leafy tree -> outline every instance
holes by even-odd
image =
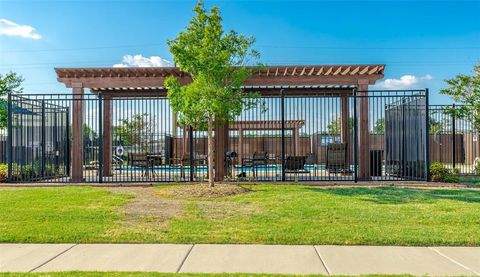
[[[384,134],[385,130],[385,119],[383,118],[381,118],[377,120],[373,128],[373,133],[376,134]]]
[[[339,117],[334,120],[330,122],[327,126],[328,135],[329,134],[340,134],[341,132],[341,118]],[[354,124],[354,120],[351,116],[348,121],[348,127],[349,129],[353,129]]]
[[[98,134],[86,124],[84,122],[83,127],[83,136],[84,140],[89,140],[96,141],[94,140],[98,139]]]
[[[450,109],[450,113],[454,113],[457,117],[470,122],[476,131],[480,131],[480,60],[477,65],[473,67],[473,74],[471,75],[460,74],[453,78],[445,81],[448,87],[440,90],[440,93],[451,96],[455,102],[459,102],[465,105],[458,107],[454,109]]]
[[[179,122],[186,125],[190,125],[199,130],[207,130],[208,144],[208,161],[209,183],[213,188],[215,179],[213,154],[214,152],[213,135],[214,125],[234,120],[243,110],[248,109],[256,105],[258,101],[258,93],[244,93],[241,86],[256,68],[245,66],[259,58],[259,53],[251,48],[254,41],[254,37],[246,37],[234,31],[223,32],[222,18],[217,7],[212,8],[209,14],[200,0],[194,8],[195,15],[190,21],[188,26],[174,39],[167,42],[176,63],[182,71],[189,73],[192,79],[191,84],[183,85],[173,76],[166,79],[165,85],[168,89],[168,95],[172,109],[179,114]]]
[[[429,121],[430,123],[430,134],[436,134],[444,131],[444,125],[445,121],[443,119],[443,122],[434,118],[430,117]]]
[[[140,147],[143,151],[147,151],[151,141],[150,140],[150,136],[148,135],[152,133],[152,126],[151,121],[148,114],[138,114],[134,115],[130,118],[119,119],[120,125],[115,127],[113,131],[115,137],[119,137],[123,144],[127,146],[136,146]]]
[[[24,89],[20,86],[24,80],[22,76],[14,72],[9,72],[4,75],[0,74],[0,128],[6,128],[8,124],[8,104],[6,98],[7,95],[13,93],[22,93]]]

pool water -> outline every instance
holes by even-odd
[[[255,166],[255,171],[260,172],[281,172],[281,165],[261,165],[259,166]],[[153,168],[154,172],[178,173],[182,171],[181,167],[175,166],[157,166]],[[139,167],[123,166],[119,166],[114,169],[120,171],[142,171],[146,169]],[[325,169],[325,165],[306,165],[304,168],[309,171],[321,170]],[[252,171],[252,166],[235,166],[235,171],[240,172],[247,172]],[[207,166],[197,166],[195,169],[196,172],[207,173]],[[182,168],[184,172],[188,172],[190,169],[189,165]],[[147,170],[152,170],[151,168]]]

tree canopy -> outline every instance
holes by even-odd
[[[471,123],[475,130],[480,131],[480,60],[479,63],[473,67],[473,75],[460,74],[453,78],[446,80],[447,88],[441,89],[440,93],[447,95],[450,95],[455,102],[462,103],[463,105],[450,110],[450,113],[454,113],[458,117],[466,120]]]
[[[246,67],[246,65],[253,62],[259,57],[259,53],[251,48],[254,41],[254,37],[247,37],[232,30],[226,33],[223,31],[222,20],[218,7],[213,7],[208,14],[201,0],[194,9],[196,16],[192,18],[185,31],[180,32],[177,38],[167,42],[174,57],[174,61],[181,70],[189,73],[193,81],[189,84],[182,86],[176,78],[172,76],[165,81],[165,85],[168,89],[168,96],[173,110],[179,114],[179,122],[186,125],[191,125],[198,129],[206,130],[209,117],[216,122],[232,120],[245,109],[251,107],[257,103],[257,94],[247,94],[243,93],[241,86],[252,73],[255,67]]]
[[[8,123],[8,109],[6,97],[8,94],[17,93],[23,93],[22,83],[24,80],[22,76],[14,72],[9,72],[4,75],[0,73],[0,128],[6,128]]]

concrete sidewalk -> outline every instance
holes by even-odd
[[[453,275],[480,276],[480,247],[408,247],[386,246],[293,246],[271,245],[191,245],[169,244],[0,244],[0,272],[12,271],[21,272],[86,271],[134,271],[232,273],[236,272],[249,273],[317,274],[328,275],[390,274],[437,275]]]

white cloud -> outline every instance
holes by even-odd
[[[18,36],[24,38],[32,39],[36,40],[41,39],[41,36],[34,30],[36,29],[31,26],[27,25],[20,25],[11,21],[2,18],[1,20],[0,18],[0,35],[13,36]]]
[[[434,78],[429,74],[427,74],[427,75],[419,77],[412,75],[404,75],[402,76],[398,79],[387,79],[376,84],[375,87],[382,89],[411,89],[417,87],[417,88],[425,81],[431,80]]]
[[[114,66],[112,67],[169,67],[173,66],[172,62],[169,61],[158,56],[144,57],[142,55],[138,54],[139,55],[127,55],[123,56],[122,63],[112,65]]]

